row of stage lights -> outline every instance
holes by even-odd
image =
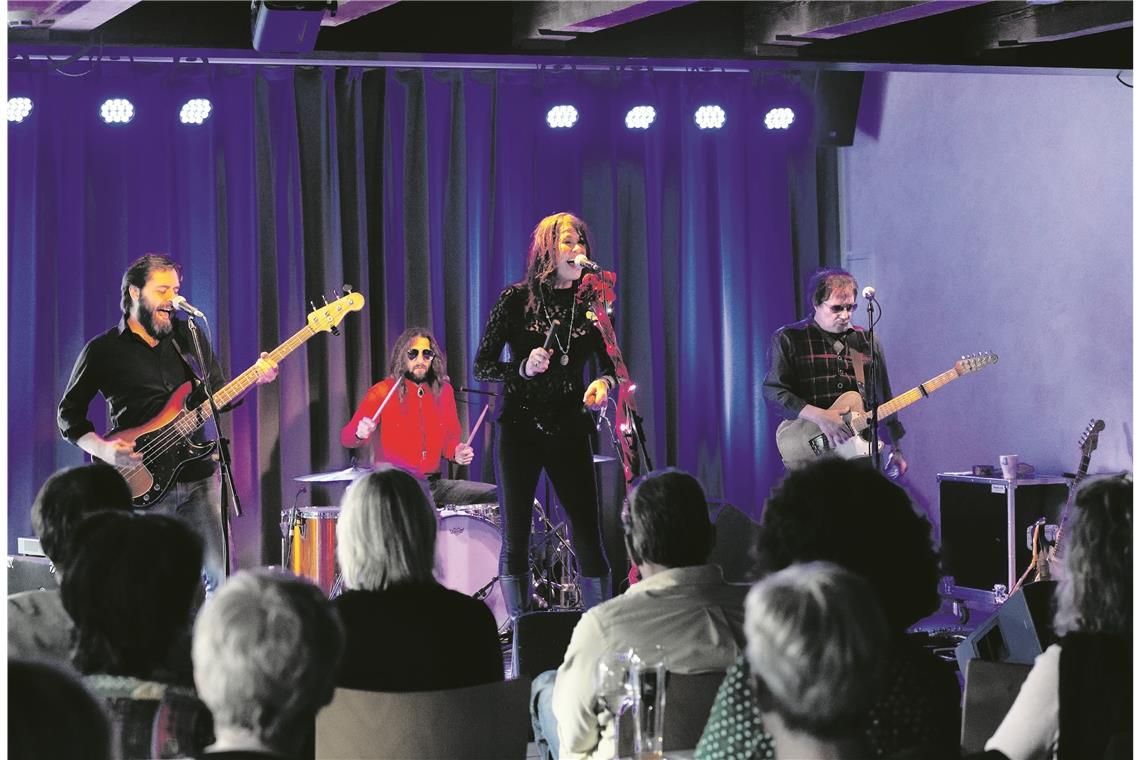
[[[126,124],[133,120],[136,111],[131,101],[121,98],[113,98],[103,102],[100,107],[100,116],[106,124]],[[208,99],[196,98],[188,101],[181,106],[179,117],[182,124],[201,125],[209,116],[213,107]],[[694,113],[694,121],[700,129],[721,129],[726,122],[727,114],[719,105],[702,105]],[[579,114],[574,105],[556,105],[547,112],[546,120],[549,127],[556,129],[570,129],[578,122]],[[656,120],[657,114],[655,109],[648,105],[638,105],[629,110],[625,117],[625,124],[628,129],[648,130]],[[769,130],[788,129],[796,119],[792,108],[778,107],[769,110],[765,116],[764,125]],[[7,118],[9,122],[20,123],[30,115],[34,104],[28,97],[13,97],[7,101]]]
[[[128,99],[118,98],[105,100],[100,106],[100,116],[106,124],[125,124],[131,122],[135,115],[135,107]],[[182,124],[201,125],[209,116],[213,106],[208,99],[196,98],[189,100],[180,107],[179,118]],[[19,124],[30,115],[33,109],[33,101],[26,97],[11,97],[7,104],[7,121]]]
[[[695,124],[701,129],[720,129],[725,125],[727,118],[725,110],[718,105],[702,105],[693,114]],[[578,122],[579,113],[573,105],[556,105],[547,112],[546,120],[549,127],[553,129],[570,129]],[[636,129],[647,130],[656,120],[656,110],[650,105],[638,105],[629,110],[625,117],[625,124],[628,129]],[[769,110],[765,115],[764,124],[768,130],[789,129],[795,119],[795,112],[789,107],[777,107]]]

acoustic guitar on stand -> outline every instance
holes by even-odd
[[[203,459],[212,454],[217,444],[213,441],[200,443],[191,440],[190,435],[212,418],[212,409],[208,400],[191,409],[184,406],[193,389],[191,382],[187,381],[174,390],[161,412],[150,420],[136,427],[112,431],[108,439],[134,443],[135,451],[142,457],[129,465],[115,467],[127,481],[136,508],[147,508],[166,494],[178,473],[187,463]],[[270,359],[277,364],[318,332],[332,332],[348,313],[362,310],[365,298],[359,293],[348,292],[345,296],[312,311],[304,327],[270,353]],[[242,373],[213,394],[213,403],[220,409],[237,399],[257,382],[256,364]]]
[[[850,408],[843,418],[854,435],[836,447],[832,447],[827,437],[818,426],[806,419],[785,420],[778,427],[776,435],[777,448],[785,465],[790,468],[807,464],[822,455],[830,453],[846,459],[871,456],[871,443],[869,439],[870,413],[865,410],[861,395],[854,390],[842,394],[829,409]],[[962,357],[950,369],[878,406],[878,416],[881,420],[922,399],[956,379],[998,361],[998,355],[989,351]],[[881,451],[883,443],[878,440],[877,445]]]

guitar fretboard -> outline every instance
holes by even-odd
[[[878,413],[880,419],[895,413],[955,380],[961,377],[954,367],[945,372],[899,395],[879,406]]]
[[[219,410],[239,397],[257,382],[256,364],[233,379],[214,394],[213,399],[214,404]],[[181,435],[188,436],[207,421],[212,415],[211,405],[207,400],[194,409],[185,411],[172,425]],[[269,354],[271,360],[277,364],[317,333],[307,324]]]

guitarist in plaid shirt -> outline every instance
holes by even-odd
[[[861,384],[862,368],[856,368],[856,361],[866,362],[872,352],[863,329],[852,325],[857,287],[856,279],[848,272],[838,268],[825,268],[815,272],[806,284],[813,316],[778,329],[773,335],[769,355],[769,369],[764,382],[764,396],[787,419],[805,419],[817,425],[835,447],[852,436],[852,431],[841,417],[848,410],[828,408],[845,392],[855,390],[863,395],[865,408],[868,396]],[[893,446],[892,461],[899,467],[899,475],[905,473],[907,465],[897,441],[906,433],[897,417],[891,416],[882,421]],[[893,397],[880,341],[876,341],[874,356],[879,404]]]

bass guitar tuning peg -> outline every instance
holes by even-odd
[[[342,293],[347,296],[351,294],[355,288],[350,284],[347,283],[342,286]]]

